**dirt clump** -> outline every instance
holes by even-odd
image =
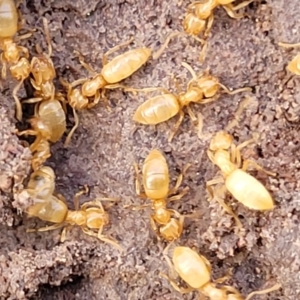
[[[17,218],[13,210],[13,206],[20,209],[21,208],[12,201],[18,199],[18,193],[23,187],[23,182],[30,170],[30,162],[31,154],[28,148],[23,147],[15,133],[16,129],[12,121],[8,116],[7,110],[2,107],[0,110],[0,117],[1,121],[0,130],[0,224],[5,224],[9,226],[13,225],[15,218]]]

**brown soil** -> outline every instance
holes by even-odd
[[[155,127],[137,126],[132,121],[133,112],[148,96],[143,94],[135,95],[117,90],[106,92],[113,110],[108,111],[103,103],[90,110],[80,112],[80,125],[67,149],[63,147],[64,139],[51,147],[52,157],[46,163],[55,169],[57,192],[67,197],[69,206],[73,209],[72,196],[86,183],[91,189],[90,195],[82,197],[82,202],[100,196],[119,197],[121,201],[108,209],[111,223],[104,232],[117,239],[126,251],[123,256],[114,248],[85,235],[76,226],[70,230],[65,243],[60,243],[60,230],[26,234],[26,228],[43,227],[45,223],[18,213],[23,210],[24,199],[17,198],[23,179],[30,174],[29,164],[30,154],[14,134],[14,103],[11,93],[16,82],[8,80],[3,83],[0,134],[0,187],[2,191],[0,201],[1,244],[0,251],[0,299],[198,299],[197,292],[181,296],[158,273],[168,271],[162,252],[166,244],[158,240],[150,227],[149,210],[133,211],[122,206],[143,203],[135,194],[133,165],[134,161],[142,162],[152,148],[162,149],[167,159],[173,184],[185,164],[192,163],[183,181],[183,186],[190,186],[190,191],[182,200],[170,205],[184,215],[200,210],[201,216],[196,219],[186,219],[183,234],[177,244],[195,247],[212,262],[213,278],[225,276],[232,267],[232,275],[227,282],[246,295],[252,291],[269,287],[278,282],[282,284],[282,290],[252,299],[298,299],[300,293],[299,188],[300,170],[299,159],[299,134],[298,119],[300,87],[298,78],[289,79],[284,67],[298,52],[277,47],[279,41],[300,42],[300,6],[294,0],[257,1],[246,8],[247,17],[237,20],[230,19],[222,9],[215,9],[215,19],[210,38],[207,58],[203,66],[199,62],[200,47],[198,42],[187,36],[173,39],[161,58],[150,61],[132,76],[124,81],[125,85],[136,87],[151,87],[160,86],[175,92],[176,88],[171,76],[175,75],[184,89],[191,76],[180,63],[187,62],[198,72],[209,66],[212,73],[225,85],[231,88],[251,86],[253,93],[221,96],[217,102],[206,105],[191,105],[196,115],[201,112],[204,118],[203,135],[198,136],[198,131],[187,116],[172,143],[167,142],[168,134],[177,118]],[[39,43],[46,50],[45,38],[42,32],[41,15],[48,19],[54,50],[53,59],[58,76],[71,81],[88,75],[72,52],[78,49],[96,70],[101,71],[101,56],[110,48],[134,36],[136,41],[129,47],[137,47],[142,44],[156,51],[169,33],[180,29],[187,4],[179,5],[178,1],[150,0],[129,1],[114,0],[107,2],[97,0],[85,1],[78,0],[52,1],[33,0],[19,6],[28,27],[40,29],[31,37],[23,42],[32,55],[36,55],[35,44]],[[252,172],[272,192],[277,207],[270,213],[251,212],[233,199],[227,198],[246,230],[243,240],[235,234],[234,221],[216,202],[208,202],[204,183],[217,175],[217,168],[213,167],[205,152],[213,133],[224,128],[233,118],[239,103],[247,95],[252,99],[251,104],[243,113],[240,123],[230,131],[238,143],[250,139],[253,133],[260,133],[259,143],[246,148],[242,157],[252,158],[267,169],[279,173],[274,179],[261,172]],[[32,96],[30,87],[19,92],[23,99]],[[74,124],[71,112],[68,116],[69,129]],[[25,118],[31,112],[25,107]],[[61,89],[57,79],[57,89]]]

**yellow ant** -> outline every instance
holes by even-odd
[[[193,291],[197,291],[212,300],[243,300],[244,298],[235,287],[225,285],[217,288],[217,284],[224,282],[227,278],[227,276],[219,279],[214,282],[211,281],[211,264],[206,258],[188,247],[178,246],[174,249],[172,258],[173,264],[172,263],[168,256],[168,251],[171,244],[168,245],[164,251],[164,256],[171,270],[176,272],[179,276],[188,286],[188,288],[180,288],[177,284],[174,279],[162,273],[159,275],[170,281],[170,282],[174,289],[183,294]],[[249,300],[255,295],[260,295],[272,292],[281,288],[281,284],[276,284],[272,287],[261,291],[255,291],[249,294],[244,300]]]
[[[32,167],[34,171],[40,166],[51,156],[50,152],[50,148],[49,141],[53,143],[57,142],[61,138],[64,133],[66,129],[66,116],[61,104],[58,100],[54,99],[40,102],[35,105],[35,112],[34,117],[29,120],[29,122],[31,125],[31,129],[28,129],[21,132],[17,132],[18,136],[25,135],[32,135],[37,137],[34,142],[29,148],[33,154],[32,161]]]
[[[190,165],[186,166],[182,174],[178,178],[175,187],[169,190],[169,169],[165,158],[159,150],[154,149],[149,153],[144,162],[142,170],[144,193],[141,192],[141,181],[139,173],[139,168],[137,164],[134,165],[136,174],[136,192],[142,199],[150,199],[152,202],[152,208],[154,211],[150,218],[151,226],[154,231],[157,234],[158,238],[162,237],[169,242],[179,238],[183,229],[184,216],[181,215],[175,210],[167,208],[167,202],[179,200],[188,192],[189,188],[187,187],[178,195],[174,195],[177,191],[181,184],[185,172]],[[137,206],[135,210],[149,207],[149,205]],[[174,196],[168,197],[173,194]]]
[[[243,15],[236,14],[235,11],[240,9],[250,4],[253,0],[246,1],[236,6],[231,5],[234,0],[205,0],[203,1],[196,1],[190,4],[188,7],[189,12],[187,13],[183,22],[183,28],[186,33],[194,36],[198,35],[204,31],[204,38],[206,39],[210,32],[214,19],[213,10],[218,6],[222,6],[227,13],[231,18],[239,19],[243,17]],[[207,48],[207,42],[204,40],[198,40],[204,45],[200,55],[200,61],[203,62]]]
[[[35,89],[34,94],[35,98],[28,99],[22,102],[25,103],[36,103],[34,117],[29,120],[32,128],[16,133],[19,135],[33,135],[37,137],[34,142],[30,147],[31,152],[33,153],[32,164],[33,171],[35,170],[45,162],[51,155],[49,141],[53,143],[57,142],[62,136],[66,130],[65,100],[61,94],[55,93],[55,87],[53,81],[56,75],[53,63],[51,59],[52,51],[52,47],[47,18],[43,18],[44,29],[48,46],[48,54],[44,53],[32,58],[31,63],[31,72],[33,76],[31,79],[31,83]],[[62,102],[63,106],[59,103]]]
[[[37,217],[42,220],[54,223],[54,225],[37,229],[28,229],[27,232],[42,231],[46,231],[58,229],[64,227],[61,237],[61,242],[64,242],[66,238],[66,231],[71,226],[79,225],[84,233],[90,236],[96,237],[100,240],[115,246],[118,250],[123,251],[123,248],[114,240],[105,236],[102,233],[104,226],[109,223],[109,217],[102,205],[101,201],[105,200],[110,201],[116,201],[116,199],[110,198],[100,198],[85,203],[79,208],[79,196],[89,191],[86,185],[85,190],[77,193],[74,197],[75,210],[73,211],[68,209],[66,202],[63,196],[59,195],[57,197],[53,195],[43,198],[34,197],[34,205],[28,208],[27,212],[30,217]]]
[[[122,47],[129,45],[134,40],[132,39],[114,47],[103,55],[102,62],[103,67],[100,73],[95,71],[90,65],[85,62],[83,56],[77,51],[75,51],[79,58],[80,64],[94,76],[91,79],[87,78],[79,79],[71,83],[69,83],[62,79],[60,79],[61,84],[67,88],[68,92],[67,97],[69,105],[73,108],[75,123],[66,140],[65,145],[66,147],[70,142],[71,138],[79,124],[79,119],[77,115],[76,110],[88,109],[93,107],[98,104],[99,100],[103,98],[109,108],[107,97],[106,99],[105,94],[106,89],[124,88],[124,86],[117,83],[129,77],[144,65],[149,60],[151,56],[155,59],[158,59],[169,43],[171,38],[180,34],[178,31],[169,35],[166,41],[156,53],[152,55],[152,49],[144,47],[130,50],[113,58],[109,63],[107,57],[112,53],[117,51]],[[79,85],[83,85],[79,88],[75,88]],[[93,101],[89,99],[93,97]]]
[[[42,20],[43,20],[44,32],[48,46],[48,54],[41,51],[40,47],[37,48],[39,54],[32,58],[30,66],[31,68],[31,73],[33,77],[30,81],[34,89],[35,89],[34,94],[34,98],[24,101],[24,103],[36,103],[42,101],[48,100],[52,100],[56,97],[57,99],[58,97],[55,93],[55,87],[53,81],[56,77],[56,73],[53,62],[51,58],[53,50],[52,49],[52,44],[47,19],[43,17]]]
[[[287,67],[287,70],[294,74],[299,75],[300,75],[300,54],[298,54],[290,61]],[[292,44],[279,42],[278,45],[286,48],[299,47],[300,45],[300,43],[298,43]]]
[[[172,131],[169,137],[169,142],[171,142],[175,134],[179,128],[183,120],[184,116],[183,108],[187,106],[187,112],[194,123],[196,123],[197,119],[189,106],[192,103],[206,104],[214,101],[218,99],[220,95],[220,88],[222,88],[225,93],[232,95],[240,92],[251,91],[249,87],[242,88],[232,91],[219,82],[217,78],[209,74],[208,69],[198,75],[194,71],[188,64],[183,62],[182,64],[191,74],[193,78],[188,84],[186,92],[182,92],[177,95],[173,94],[162,88],[146,88],[142,89],[126,88],[125,91],[150,91],[161,90],[164,94],[156,96],[147,100],[139,106],[132,119],[136,122],[147,125],[155,125],[166,121],[178,114],[179,114],[179,118]]]
[[[15,4],[13,0],[0,0],[0,48],[3,52],[1,53],[0,60],[2,64],[2,70],[1,75],[4,80],[6,78],[7,70],[7,64],[10,64],[9,70],[13,78],[20,82],[13,88],[13,97],[15,101],[16,107],[16,117],[20,122],[22,119],[22,109],[20,101],[17,94],[23,82],[30,74],[30,65],[28,60],[29,56],[28,49],[22,46],[17,45],[15,41],[14,42],[14,37],[20,27],[18,23],[18,12]],[[23,39],[29,37],[31,33],[18,37],[18,40]]]
[[[274,209],[274,203],[270,194],[264,186],[255,178],[246,172],[250,165],[254,167],[258,170],[261,170],[274,177],[277,174],[265,170],[255,162],[251,160],[246,160],[242,161],[240,150],[256,140],[254,138],[243,143],[237,146],[233,143],[233,137],[228,133],[224,131],[220,131],[211,140],[209,149],[207,152],[209,159],[220,168],[223,177],[218,177],[207,182],[207,187],[213,198],[217,200],[222,205],[224,209],[234,217],[239,228],[242,228],[242,224],[238,218],[224,202],[224,197],[226,190],[230,192],[233,197],[248,208],[262,211]],[[212,190],[210,186],[223,183],[222,188]]]

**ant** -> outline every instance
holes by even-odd
[[[188,7],[189,12],[187,13],[183,22],[183,26],[184,30],[187,34],[193,35],[194,37],[198,35],[205,30],[204,35],[205,39],[207,38],[210,32],[214,19],[213,10],[218,6],[222,6],[227,13],[231,18],[239,19],[243,17],[243,15],[239,15],[234,12],[250,4],[253,0],[246,1],[234,7],[231,3],[235,0],[205,0],[203,1],[196,1],[190,4]],[[200,39],[199,41],[204,45],[200,57],[200,61],[203,63],[207,47],[207,42]]]
[[[162,90],[163,94],[149,99],[139,106],[132,119],[136,122],[147,125],[155,125],[166,121],[179,113],[179,118],[172,131],[169,137],[169,142],[171,142],[175,134],[179,128],[183,120],[184,116],[183,108],[187,106],[187,112],[194,123],[196,123],[197,119],[189,106],[192,103],[206,104],[217,100],[220,95],[219,89],[222,88],[225,93],[232,95],[240,92],[251,91],[251,88],[246,87],[231,91],[219,82],[217,78],[209,74],[209,70],[208,69],[198,75],[194,71],[189,64],[183,62],[182,64],[191,74],[193,78],[188,84],[186,92],[182,92],[177,95],[173,94],[162,88],[151,88],[139,89],[127,88],[126,91],[149,91]]]
[[[33,154],[32,166],[34,170],[44,163],[51,155],[49,141],[53,143],[57,142],[62,136],[66,130],[66,113],[65,100],[60,93],[55,93],[55,88],[53,80],[56,76],[55,68],[51,59],[52,51],[52,47],[47,18],[43,18],[44,29],[48,46],[48,54],[43,53],[42,55],[39,49],[39,55],[31,59],[31,72],[34,77],[30,79],[33,86],[35,88],[34,97],[22,102],[24,103],[31,104],[36,103],[34,117],[29,120],[29,122],[32,128],[18,133],[18,135],[32,135],[37,137],[34,142],[30,147],[30,149]]]
[[[61,242],[65,242],[67,229],[71,226],[77,225],[81,227],[82,231],[86,234],[97,238],[102,241],[111,244],[123,252],[123,248],[114,240],[105,236],[102,233],[104,226],[109,223],[109,217],[102,205],[101,200],[116,201],[116,199],[110,198],[101,198],[84,203],[79,209],[79,197],[83,194],[88,193],[89,189],[85,185],[85,190],[77,192],[74,198],[75,211],[69,210],[67,206],[65,198],[61,195],[56,196],[52,195],[45,197],[34,197],[34,204],[26,210],[30,217],[37,217],[42,220],[54,223],[54,225],[37,229],[39,232],[58,229],[64,227],[61,237]],[[34,232],[36,229],[28,229],[27,232]]]
[[[184,216],[180,215],[176,210],[168,209],[166,208],[167,202],[179,200],[188,192],[189,188],[187,186],[180,194],[167,198],[167,197],[176,193],[183,179],[183,175],[190,165],[186,166],[182,174],[178,178],[175,187],[170,190],[169,185],[170,180],[168,166],[165,158],[159,150],[154,149],[149,153],[144,162],[142,170],[143,182],[145,193],[141,193],[141,180],[139,174],[139,167],[135,162],[134,166],[136,174],[136,192],[142,199],[151,199],[152,203],[152,209],[154,210],[154,214],[150,216],[151,227],[157,235],[162,237],[169,242],[179,238],[183,229]],[[139,206],[134,210],[148,207],[149,205]]]
[[[19,136],[24,135],[29,135],[36,136],[34,143],[30,145],[30,149],[33,154],[32,161],[32,166],[33,170],[37,169],[51,156],[50,152],[50,148],[49,141],[53,143],[57,142],[62,136],[66,129],[66,116],[61,104],[58,100],[54,99],[40,102],[35,105],[35,110],[34,117],[29,120],[30,125],[31,123],[31,128],[17,133]]]
[[[3,51],[0,56],[0,60],[3,66],[2,67],[1,77],[5,80],[7,73],[7,64],[10,65],[9,70],[13,78],[20,82],[13,88],[13,97],[15,101],[16,107],[16,117],[20,122],[22,119],[22,109],[20,101],[17,94],[22,84],[27,77],[29,77],[31,68],[28,60],[29,56],[29,52],[27,48],[16,44],[14,37],[17,32],[21,27],[18,23],[19,14],[18,13],[17,8],[13,0],[2,0],[0,4],[0,49]],[[31,32],[22,36],[18,36],[18,40],[20,40],[31,36]]]
[[[224,195],[227,189],[231,193],[234,198],[247,207],[251,209],[264,211],[265,210],[272,210],[274,207],[274,203],[270,194],[264,186],[255,178],[246,172],[250,165],[254,167],[258,170],[261,170],[272,176],[276,176],[276,174],[265,170],[255,162],[251,160],[242,160],[240,150],[256,140],[254,138],[244,142],[237,146],[233,143],[233,137],[228,133],[224,131],[220,131],[211,140],[209,149],[207,152],[209,159],[221,169],[222,176],[211,180],[206,183],[208,189],[213,198],[214,198],[222,205],[224,209],[234,217],[239,228],[242,228],[242,224],[238,218],[227,205],[223,202]],[[224,184],[221,188],[213,190],[211,188],[212,185],[220,184]]]
[[[52,100],[55,98],[59,99],[61,96],[61,94],[55,94],[55,87],[53,81],[56,77],[56,73],[53,62],[51,58],[53,50],[52,45],[48,23],[47,19],[43,17],[42,20],[43,20],[44,34],[45,34],[48,47],[48,53],[42,52],[42,51],[39,45],[37,45],[37,49],[38,55],[33,57],[30,64],[32,78],[30,78],[30,82],[35,90],[34,93],[34,98],[29,99],[22,102],[27,103],[35,103],[47,100]],[[60,100],[63,102],[63,99]]]
[[[195,290],[212,300],[249,300],[255,295],[259,295],[269,293],[277,290],[281,288],[281,284],[276,284],[272,287],[261,291],[255,291],[251,293],[245,298],[232,286],[224,286],[218,287],[217,284],[224,282],[228,276],[219,279],[214,282],[211,281],[211,274],[212,270],[210,262],[203,256],[188,247],[178,246],[174,248],[172,259],[173,265],[168,256],[168,251],[171,244],[169,244],[165,249],[163,254],[171,270],[176,272],[183,281],[187,283],[188,288],[180,288],[177,284],[174,279],[168,277],[166,274],[160,273],[161,276],[169,280],[174,289],[181,293],[187,293]]]
[[[75,123],[66,140],[65,145],[66,147],[70,142],[71,138],[79,124],[79,119],[75,110],[89,109],[97,105],[101,98],[103,98],[109,108],[108,100],[105,96],[106,89],[126,88],[123,85],[117,84],[121,81],[129,77],[144,65],[152,56],[154,60],[159,58],[173,37],[182,34],[178,32],[174,32],[168,36],[165,42],[157,52],[152,55],[152,49],[144,47],[131,50],[115,57],[109,63],[107,57],[121,48],[130,44],[133,40],[133,38],[112,48],[103,55],[102,62],[103,67],[100,73],[95,71],[90,65],[85,62],[83,56],[77,51],[75,51],[82,66],[90,72],[93,76],[91,79],[87,78],[79,79],[71,83],[69,83],[62,79],[60,79],[61,84],[67,88],[67,97],[69,105],[73,108]],[[75,88],[79,85],[82,85],[81,88]],[[93,101],[89,99],[93,97]]]

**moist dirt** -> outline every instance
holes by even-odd
[[[125,250],[122,255],[113,247],[83,234],[80,228],[71,228],[64,243],[59,242],[61,230],[33,233],[26,233],[26,229],[44,227],[45,223],[22,213],[26,200],[17,198],[30,173],[30,153],[24,140],[19,140],[15,133],[15,128],[26,129],[25,119],[31,115],[33,109],[24,105],[24,123],[17,123],[14,117],[14,103],[12,92],[16,82],[10,79],[2,82],[0,137],[0,299],[158,299],[200,299],[197,293],[182,295],[175,291],[167,280],[159,276],[160,272],[168,273],[168,267],[162,253],[167,244],[157,239],[150,226],[151,209],[135,211],[123,206],[145,204],[135,193],[133,162],[141,164],[151,149],[159,148],[168,160],[172,185],[186,164],[191,163],[181,187],[189,186],[190,190],[182,200],[168,204],[182,214],[198,213],[197,218],[186,218],[182,236],[175,244],[194,247],[211,261],[214,279],[229,275],[226,284],[234,286],[245,296],[252,291],[269,287],[279,282],[283,289],[266,295],[256,296],[252,299],[298,299],[300,295],[300,266],[299,213],[300,208],[299,119],[300,84],[298,78],[287,73],[285,66],[297,53],[297,49],[279,48],[278,42],[300,43],[300,7],[295,0],[254,1],[245,10],[247,16],[239,20],[230,19],[222,8],[216,9],[205,64],[199,62],[201,44],[187,35],[174,38],[159,59],[151,60],[122,84],[133,87],[162,87],[176,93],[178,87],[184,91],[192,76],[182,65],[182,61],[190,64],[198,74],[209,66],[211,73],[223,84],[232,89],[248,86],[253,91],[234,95],[223,94],[217,101],[206,105],[190,105],[196,116],[203,116],[203,131],[194,125],[187,114],[172,143],[168,143],[168,136],[178,117],[157,126],[143,126],[134,124],[132,117],[137,107],[153,94],[133,94],[117,89],[106,92],[112,111],[101,101],[95,108],[79,112],[80,124],[68,148],[64,148],[64,139],[51,146],[51,158],[45,163],[53,168],[57,176],[56,190],[67,198],[69,208],[74,210],[73,195],[86,184],[90,187],[90,194],[81,197],[81,203],[99,197],[115,197],[121,199],[112,206],[105,204],[110,217],[110,224],[103,233],[116,239]],[[80,51],[86,60],[96,71],[101,72],[103,54],[112,47],[134,37],[133,43],[112,56],[142,45],[149,47],[156,51],[171,32],[182,31],[182,20],[190,1],[142,0],[117,0],[105,1],[59,0],[47,1],[31,0],[20,5],[20,10],[25,21],[24,30],[36,29],[33,35],[20,43],[28,48],[31,55],[36,55],[36,44],[47,50],[41,16],[47,17],[53,45],[53,60],[57,73],[55,84],[58,91],[65,92],[57,79],[61,77],[70,82],[83,77],[91,76],[79,63],[74,50]],[[259,134],[258,142],[243,149],[243,158],[252,158],[266,169],[278,173],[274,178],[256,170],[251,173],[262,182],[274,197],[276,208],[271,212],[265,213],[250,211],[228,196],[226,200],[243,223],[244,233],[241,237],[236,233],[234,220],[214,201],[208,202],[205,183],[217,175],[218,169],[209,161],[206,152],[211,136],[234,120],[236,111],[243,105],[245,98],[249,103],[242,112],[237,124],[229,130],[237,144]],[[28,81],[18,93],[23,100],[32,96],[32,89]],[[72,127],[74,120],[71,109],[68,114],[68,132]]]

